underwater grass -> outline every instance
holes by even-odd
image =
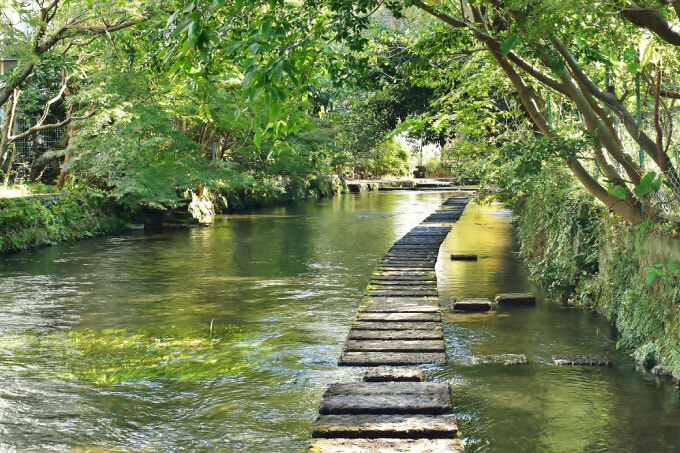
[[[12,354],[15,358],[20,357],[30,374],[35,374],[37,369],[42,373],[65,380],[75,380],[103,384],[114,384],[159,379],[186,381],[208,380],[249,368],[247,357],[253,346],[237,342],[241,331],[231,326],[224,327],[214,326],[211,330],[205,329],[198,330],[172,329],[161,331],[117,329],[85,329],[61,331],[44,335],[28,334],[8,336],[0,339],[1,355]]]

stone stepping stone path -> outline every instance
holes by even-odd
[[[456,261],[477,261],[479,257],[475,254],[451,254],[450,259]]]
[[[474,312],[485,311],[490,311],[492,308],[492,303],[490,300],[483,298],[472,298],[458,301],[459,300],[454,300],[451,305],[451,309],[454,311]]]
[[[422,222],[397,241],[382,259],[368,286],[365,300],[348,334],[338,365],[368,367],[363,382],[331,384],[325,392],[314,428],[310,452],[464,452],[463,444],[457,439],[458,429],[456,421],[451,414],[453,407],[448,383],[423,382],[423,374],[418,365],[444,363],[446,359],[435,269],[440,246],[466,207],[470,197],[452,197]]]
[[[529,293],[506,293],[504,294],[498,294],[495,299],[498,304],[505,305],[536,305],[536,297]]]
[[[596,355],[556,355],[552,356],[553,363],[556,365],[564,365],[587,366],[612,366],[612,362],[604,355],[594,354]]]
[[[482,365],[485,364],[500,364],[509,366],[520,365],[525,365],[528,363],[527,358],[525,354],[491,354],[489,355],[484,355],[473,357],[473,363]]]

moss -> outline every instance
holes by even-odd
[[[566,295],[572,304],[597,310],[615,325],[620,333],[618,345],[631,351],[636,359],[650,366],[656,363],[666,364],[671,371],[680,371],[680,290],[674,282],[660,278],[648,287],[645,283],[645,271],[654,257],[649,242],[654,240],[647,225],[629,226],[612,215],[564,174],[544,173],[539,175],[533,192],[514,206],[518,217],[518,231],[522,255],[527,261],[531,277],[552,295]]]
[[[84,238],[102,235],[121,230],[124,226],[124,221],[120,216],[116,208],[104,194],[97,191],[84,191],[64,194],[19,198],[0,199],[0,253],[12,252]]]

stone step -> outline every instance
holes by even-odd
[[[354,352],[377,352],[381,351],[390,352],[444,352],[445,345],[443,340],[351,340],[346,342],[345,351]]]
[[[435,340],[443,338],[443,333],[440,322],[437,329],[419,330],[369,330],[351,329],[348,335],[348,340]]]
[[[430,295],[435,296],[438,294],[437,289],[437,285],[426,284],[424,285],[414,285],[416,284],[408,285],[401,284],[399,285],[371,285],[369,288],[369,294],[384,294],[397,293],[401,294],[407,292],[410,294],[414,293],[420,295]]]
[[[408,438],[415,439],[422,438],[426,439],[439,438],[455,438],[459,430],[454,416],[450,415],[437,416],[427,415],[322,415],[317,418],[313,430],[313,438]]]
[[[518,365],[526,365],[528,362],[525,354],[490,354],[486,355],[477,356],[473,357],[473,363],[485,365],[486,364],[500,364],[509,366]]]
[[[612,363],[606,356],[598,354],[592,355],[555,355],[551,357],[555,365],[563,365],[586,366],[611,366]]]
[[[364,306],[362,311],[368,313],[440,313],[440,307],[438,303],[414,302],[371,302]]]
[[[426,322],[390,321],[386,322],[370,321],[356,321],[352,326],[352,330],[436,330],[441,329],[441,322]]]
[[[497,303],[501,304],[510,305],[535,305],[536,301],[535,296],[529,293],[506,293],[502,294],[498,294],[495,299]]]
[[[358,314],[357,321],[375,321],[379,322],[394,321],[433,321],[431,322],[441,321],[441,317],[439,313],[431,313],[409,312],[403,313],[399,312],[393,313],[385,313],[363,312]]]
[[[464,453],[465,450],[461,441],[457,439],[395,439],[391,438],[375,439],[362,439],[340,438],[327,439],[321,438],[313,438],[309,451],[311,453]]]
[[[412,281],[424,281],[436,283],[436,274],[433,272],[421,272],[423,273],[409,274],[411,273],[404,274],[394,273],[375,275],[372,277],[372,281],[403,281],[407,282]]]
[[[413,279],[409,280],[386,280],[371,280],[369,285],[380,286],[404,286],[408,287],[417,286],[432,287],[436,287],[437,282],[433,280],[417,280]]]
[[[450,259],[456,261],[477,261],[479,257],[475,254],[451,254]]]
[[[324,394],[319,413],[323,415],[352,414],[442,414],[452,411],[452,405],[448,383],[428,382],[356,382],[352,383],[330,384]]]
[[[395,288],[385,289],[373,288],[369,289],[368,294],[371,297],[434,297],[438,295],[438,291],[435,289],[418,288],[414,289],[410,289],[407,287],[402,288]]]
[[[365,373],[363,379],[366,382],[419,382],[423,381],[423,372],[421,368],[417,367],[371,367]]]
[[[468,312],[477,311],[488,311],[492,309],[492,304],[490,300],[482,298],[474,298],[472,299],[466,299],[458,301],[458,300],[452,302],[451,307],[453,311],[464,311]]]
[[[369,366],[392,365],[440,364],[445,362],[446,358],[444,352],[383,352],[369,351],[365,352],[353,351],[343,352],[339,360],[338,366]]]

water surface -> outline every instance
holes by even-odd
[[[391,244],[434,210],[450,193],[397,192],[356,194],[222,217],[212,227],[152,233],[136,233],[79,242],[6,257],[0,263],[0,450],[215,451],[294,452],[305,450],[322,393],[328,383],[359,378],[358,371],[336,368],[337,358],[374,267]],[[481,315],[445,315],[449,364],[428,369],[428,379],[450,381],[463,435],[470,451],[673,451],[680,442],[680,400],[673,387],[635,370],[631,359],[615,348],[615,331],[596,314],[541,301],[536,308],[520,308]],[[497,207],[470,206],[442,247],[437,270],[442,298],[491,296],[501,291],[530,289],[525,270],[512,253],[516,250],[509,213]],[[607,353],[617,365],[606,369],[557,368],[550,365],[550,355],[560,353]],[[472,355],[504,352],[526,353],[532,364],[524,367],[470,366]],[[451,252],[477,252],[481,257],[477,263],[447,261]]]

